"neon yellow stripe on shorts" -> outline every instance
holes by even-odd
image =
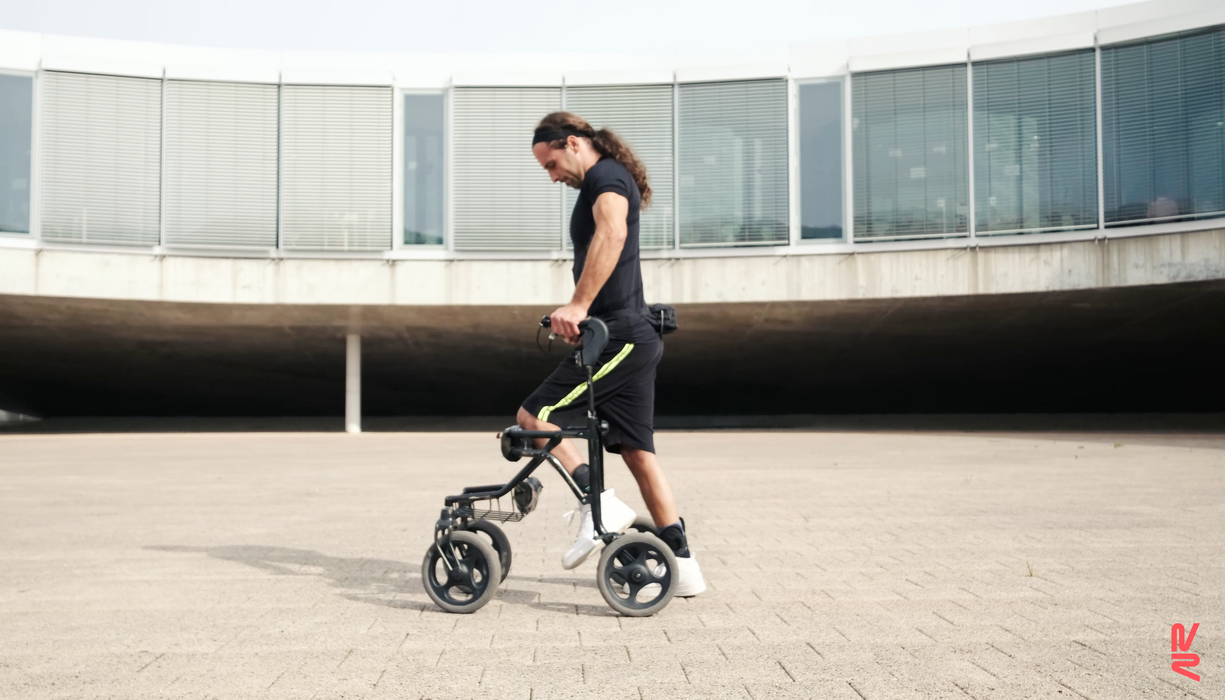
[[[547,421],[552,412],[569,405],[579,398],[587,390],[587,383],[583,382],[577,386],[559,402],[553,405],[542,408],[538,416],[538,420]],[[624,360],[633,349],[634,345],[628,343],[594,375],[593,382],[598,380],[605,376]]]

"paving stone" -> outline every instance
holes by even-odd
[[[0,698],[512,698],[657,698],[1014,699],[1225,698],[1225,546],[1225,436],[768,432],[661,432],[657,442],[710,589],[696,598],[675,600],[655,618],[621,618],[606,606],[595,585],[597,556],[570,572],[557,563],[572,536],[560,515],[574,504],[549,474],[537,514],[505,527],[515,555],[513,569],[491,603],[470,616],[439,611],[421,589],[420,567],[443,496],[464,485],[490,482],[510,475],[488,434],[312,434],[0,435]],[[1170,670],[1170,624],[1202,625],[1192,647],[1202,658],[1198,683]],[[613,456],[607,480],[632,507],[645,513],[632,478]]]

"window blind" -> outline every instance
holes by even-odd
[[[1062,230],[1097,226],[1097,189],[1095,57],[1092,49],[1070,53],[978,63],[973,65],[975,196],[976,231],[980,233]]]
[[[1225,25],[1102,48],[1102,109],[1105,223],[1109,224],[1156,222],[1225,214]]]
[[[231,248],[255,247],[272,248],[277,245],[277,190],[278,86],[268,85],[183,81],[167,81],[165,109],[166,167],[164,243],[169,246]]]
[[[159,243],[160,219],[161,120],[162,80],[47,71],[43,75],[43,98],[41,112],[41,237],[50,241],[154,246]]]
[[[281,218],[280,246],[287,249],[341,251],[385,250],[391,248],[392,204],[392,183],[393,93],[391,87],[281,86],[280,214]]]
[[[693,247],[747,244],[787,244],[789,235],[788,182],[787,84],[785,79],[680,85],[679,89],[678,120],[679,185],[680,245]]]
[[[562,185],[552,183],[531,152],[532,133],[540,118],[561,108],[561,88],[456,88],[454,94],[453,150],[454,204],[454,249],[467,251],[496,250],[512,251],[555,250],[561,247]]]
[[[852,77],[853,141],[854,239],[859,240],[944,237],[968,232],[969,204],[968,198],[967,77],[965,64],[856,74]]]
[[[673,147],[673,85],[652,86],[570,87],[565,88],[565,109],[582,117],[596,128],[608,127],[630,146],[646,168],[652,193],[651,205],[640,213],[639,244],[642,249],[673,248]],[[566,248],[570,247],[568,232],[568,216],[576,204],[578,191],[566,186],[564,212],[567,227]]]

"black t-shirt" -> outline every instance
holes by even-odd
[[[588,313],[608,323],[612,339],[636,343],[647,342],[659,337],[647,319],[639,251],[639,226],[641,195],[633,178],[625,167],[614,159],[605,157],[601,159],[586,172],[571,219],[570,233],[574,248],[573,276],[576,284],[581,277],[588,249],[596,230],[593,208],[598,197],[609,191],[625,197],[629,203],[626,240],[616,266],[590,306]]]

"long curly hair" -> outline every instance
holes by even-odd
[[[573,130],[578,134],[590,139],[594,148],[600,155],[612,158],[625,167],[633,178],[640,192],[642,210],[650,205],[652,192],[645,167],[628,144],[621,140],[617,134],[608,128],[594,129],[591,124],[578,115],[568,112],[560,111],[548,114],[537,124],[537,130],[544,128]],[[560,139],[549,142],[550,148],[556,149],[565,148],[565,140]]]

